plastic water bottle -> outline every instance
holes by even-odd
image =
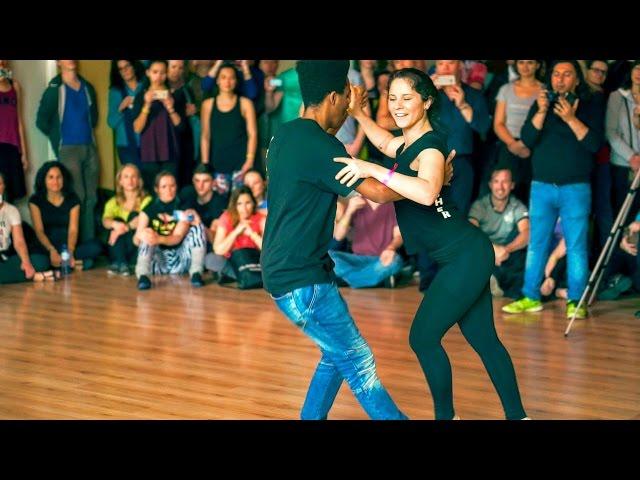
[[[70,258],[71,256],[66,244],[64,244],[60,253],[61,259],[61,276],[68,276],[71,272]]]
[[[173,218],[178,221],[187,221],[192,222],[194,219],[193,213],[188,215],[182,210],[174,210],[173,213]]]

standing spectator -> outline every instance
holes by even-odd
[[[556,60],[551,69],[551,92],[541,91],[536,102],[531,108],[522,130],[522,139],[527,147],[532,150],[533,176],[530,205],[531,228],[522,298],[502,308],[507,313],[514,313],[540,311],[543,307],[540,298],[540,289],[553,229],[559,216],[562,220],[567,250],[568,285],[567,317],[585,318],[588,310],[583,305],[578,311],[577,304],[587,284],[588,272],[587,237],[591,200],[590,175],[593,167],[595,154],[603,144],[604,101],[602,95],[592,94],[585,84],[579,64],[574,60]]]
[[[611,146],[611,171],[614,215],[619,211],[628,192],[631,181],[640,167],[640,138],[637,120],[640,113],[640,61],[636,60],[633,64],[630,72],[622,88],[612,92],[608,99],[606,115],[606,136]],[[634,218],[640,205],[640,197],[636,196],[632,207],[629,213],[628,219]]]
[[[197,109],[195,103],[195,96],[193,92],[185,82],[185,60],[168,60],[168,69],[167,78],[171,93],[175,100],[175,109],[183,120],[181,127],[178,131],[178,139],[180,156],[177,167],[178,173],[177,179],[179,187],[183,187],[191,183],[195,157],[194,152],[193,135],[191,119],[195,117]]]
[[[79,198],[81,215],[80,226],[80,237],[83,242],[95,237],[95,225],[94,212],[97,201],[97,190],[99,174],[99,160],[95,143],[94,129],[98,120],[98,113],[95,89],[88,81],[78,74],[78,62],[74,60],[58,60],[57,63],[61,73],[51,80],[41,99],[37,115],[36,125],[49,139],[57,157],[71,173],[72,187]]]
[[[593,213],[595,220],[596,240],[592,244],[596,249],[596,256],[605,245],[614,220],[612,197],[611,152],[610,144],[606,142],[596,155],[596,164],[591,177],[591,184],[593,200]],[[609,66],[606,60],[586,60],[586,81],[592,92],[603,94],[608,98],[608,93],[604,90],[603,86],[607,76]]]
[[[191,66],[193,71],[188,74],[187,84],[193,94],[193,99],[196,109],[195,114],[189,117],[193,138],[194,161],[196,165],[200,163],[200,149],[201,127],[200,122],[201,106],[202,102],[208,94],[202,90],[202,82],[213,65],[214,60],[191,60]]]
[[[206,76],[202,80],[202,91],[211,96],[217,95],[216,86],[220,87],[217,78],[220,71],[223,66],[230,66],[234,69],[236,74],[237,90],[239,94],[254,102],[258,99],[263,85],[264,77],[261,70],[255,66],[251,65],[251,61],[247,60],[238,60],[232,61],[216,60],[214,64],[210,69]]]
[[[170,171],[175,177],[180,156],[178,131],[182,124],[182,119],[175,107],[175,101],[167,83],[167,69],[168,65],[166,60],[152,60],[146,71],[149,82],[148,87],[136,95],[134,102],[133,116],[135,117],[134,126],[134,131],[140,134],[141,172],[144,185],[153,185],[157,174],[161,171]]]
[[[0,60],[0,173],[4,174],[6,178],[11,179],[9,184],[5,185],[5,198],[9,203],[22,198],[26,195],[25,173],[29,166],[20,104],[21,90],[19,82],[14,77],[7,60]]]
[[[531,151],[521,140],[521,130],[531,106],[535,101],[543,87],[542,83],[537,80],[536,76],[541,64],[536,60],[516,60],[516,68],[519,75],[517,79],[502,86],[497,95],[493,126],[495,133],[499,140],[497,158],[497,163],[507,167],[511,170],[515,186],[514,195],[524,203],[528,205],[531,179]]]
[[[484,98],[480,92],[461,82],[462,64],[461,60],[436,60],[436,69],[432,79],[439,90],[440,109],[440,123],[449,131],[448,142],[449,150],[456,149],[456,155],[453,162],[456,181],[452,183],[451,191],[454,202],[464,216],[468,213],[470,205],[474,179],[474,174],[472,157],[473,153],[473,132],[477,132],[482,137],[486,134],[490,126],[490,118]],[[438,79],[444,75],[453,76],[455,83],[451,85],[442,85]]]
[[[114,131],[117,150],[121,165],[132,163],[140,168],[140,135],[134,131],[133,124],[134,120],[133,111],[133,105],[135,97],[143,88],[144,68],[140,60],[112,60],[111,65],[107,123]]]
[[[276,133],[277,129],[283,124],[299,117],[302,103],[302,96],[299,83],[298,74],[295,68],[290,68],[281,73],[276,77],[280,84],[279,86],[269,86],[265,85],[265,100],[266,112],[270,115],[271,131],[271,136]]]
[[[237,80],[237,71],[231,64],[220,67],[216,80],[218,87],[218,93],[215,97],[205,100],[202,105],[201,116],[202,133],[201,146],[201,153],[202,163],[209,164],[215,175],[216,184],[220,193],[226,194],[232,189],[242,184],[244,174],[253,167],[257,144],[257,129],[254,105],[250,100],[236,94]]]

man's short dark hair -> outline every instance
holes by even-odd
[[[193,177],[197,174],[207,174],[213,177],[213,176],[208,166],[208,165],[200,163],[194,170],[193,173]]]
[[[296,65],[301,93],[305,107],[319,105],[327,95],[334,91],[339,93],[343,92],[347,83],[347,75],[349,68],[349,60],[299,60]]]

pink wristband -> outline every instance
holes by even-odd
[[[394,165],[389,171],[383,179],[381,183],[382,183],[386,186],[390,180],[392,176],[395,172],[398,166],[398,163],[395,163]]]

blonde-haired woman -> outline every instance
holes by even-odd
[[[110,231],[108,242],[110,262],[108,272],[113,274],[130,275],[129,264],[135,264],[137,252],[137,248],[132,241],[136,230],[140,211],[151,202],[152,197],[145,192],[139,169],[133,164],[125,164],[118,171],[116,177],[116,194],[105,205],[102,222],[105,229]]]

